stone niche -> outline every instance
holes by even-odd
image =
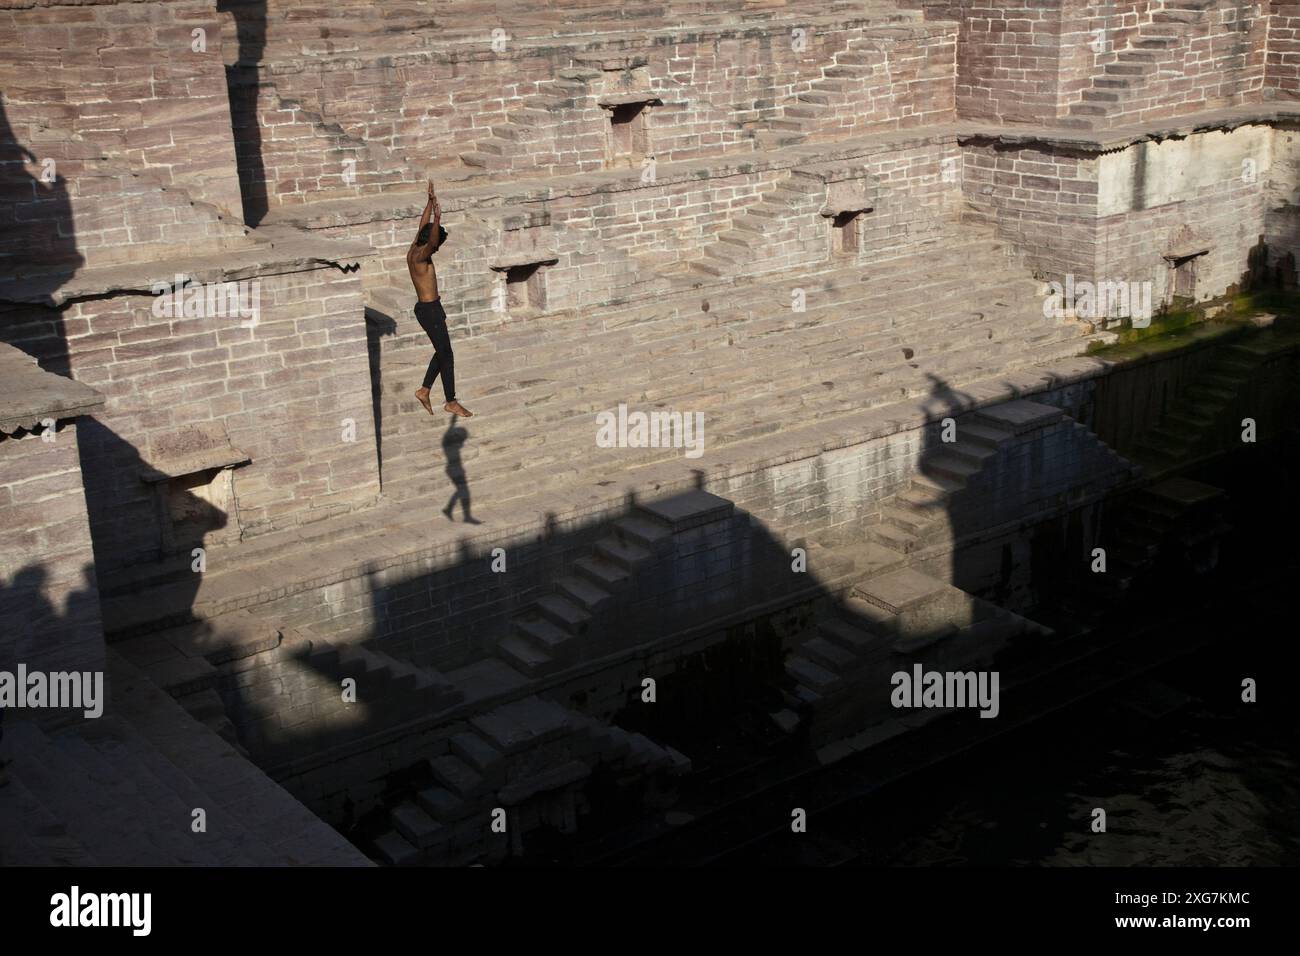
[[[489,260],[489,268],[498,273],[497,310],[508,312],[512,315],[536,315],[547,311],[546,269],[558,261],[549,213],[541,212],[507,217],[502,222],[502,241],[500,251]]]
[[[647,116],[649,107],[662,104],[662,100],[655,94],[644,92],[620,92],[603,95],[598,100],[598,105],[607,113],[608,121],[607,160],[611,167],[639,165],[651,152]]]
[[[792,170],[793,175],[819,181],[825,186],[825,200],[819,212],[831,225],[831,252],[836,255],[857,256],[861,248],[861,226],[863,219],[877,207],[878,181],[862,166],[847,162],[831,162],[800,166]]]
[[[210,422],[186,427],[154,438],[149,443],[147,463],[142,466],[140,478],[154,489],[161,550],[165,553],[178,553],[192,548],[238,540],[241,530],[234,487],[234,469],[251,461],[248,456],[231,445],[223,422]]]
[[[1172,305],[1178,300],[1196,301],[1197,296],[1197,269],[1202,258],[1212,250],[1209,241],[1197,235],[1187,226],[1183,226],[1172,235],[1167,250],[1162,255],[1170,270],[1166,285],[1166,302]]]

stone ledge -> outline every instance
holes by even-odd
[[[984,142],[1010,146],[1040,146],[1097,154],[1122,150],[1137,143],[1182,138],[1201,132],[1228,131],[1247,125],[1300,122],[1300,102],[1293,106],[1258,104],[1152,120],[1112,129],[1088,130],[1057,126],[1002,126],[978,123],[960,123],[959,142]]]
[[[0,303],[33,304],[56,307],[75,300],[96,296],[118,294],[154,295],[156,283],[165,283],[170,288],[178,274],[198,283],[226,282],[330,266],[351,270],[377,253],[364,242],[325,238],[285,226],[273,226],[257,230],[246,248],[225,250],[202,256],[184,256],[155,260],[139,265],[119,265],[75,269],[62,279],[57,289],[50,291],[48,277],[0,279]]]
[[[94,389],[71,379],[41,369],[35,359],[14,347],[0,343],[0,433],[10,435],[20,430],[33,431],[46,419],[68,419],[88,415],[105,403],[104,395]]]
[[[962,124],[940,124],[904,129],[888,129],[834,142],[801,144],[774,149],[658,164],[654,183],[642,183],[639,170],[610,170],[581,174],[536,177],[505,182],[486,180],[461,180],[438,191],[444,212],[471,212],[481,217],[486,209],[648,189],[767,172],[782,172],[799,168],[818,169],[809,175],[822,176],[822,169],[846,168],[861,157],[922,146],[955,143],[971,128]],[[309,231],[381,221],[416,219],[426,203],[420,184],[408,184],[373,196],[339,198],[272,208],[265,222]]]

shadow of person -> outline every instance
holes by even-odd
[[[458,500],[463,510],[463,522],[471,524],[481,524],[479,520],[471,516],[471,500],[468,482],[462,460],[462,449],[469,436],[468,431],[457,424],[458,418],[452,414],[447,430],[442,437],[442,446],[447,462],[445,472],[456,488],[443,511],[446,518],[451,519]]]
[[[29,565],[16,572],[7,584],[0,577],[0,620],[4,625],[6,640],[0,644],[0,669],[11,670],[16,663],[37,655],[41,650],[42,639],[56,638],[60,619],[57,609],[48,599],[46,593],[49,576],[47,569],[39,565]]]
[[[269,211],[267,174],[262,154],[262,134],[258,110],[261,64],[265,51],[267,23],[266,0],[218,0],[217,12],[231,14],[234,19],[238,44],[237,61],[226,66],[230,115],[243,202],[244,222],[255,228]]]
[[[85,261],[78,250],[67,180],[52,157],[39,157],[18,141],[6,112],[2,93],[0,93],[0,284],[15,286],[4,297],[32,305],[0,323],[0,340],[31,354],[44,370],[67,376],[71,370],[62,313],[54,308],[54,295]],[[27,167],[37,166],[36,174]]]

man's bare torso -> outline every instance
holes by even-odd
[[[433,302],[439,299],[436,271],[431,260],[424,262],[408,260],[408,268],[419,302]]]

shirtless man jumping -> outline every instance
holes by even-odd
[[[454,358],[448,334],[446,314],[441,304],[432,257],[447,236],[440,224],[440,207],[431,181],[428,185],[428,199],[421,218],[418,233],[407,254],[408,269],[417,295],[415,317],[432,342],[435,352],[429,363],[422,385],[414,394],[417,399],[430,414],[434,414],[430,399],[430,388],[435,378],[441,375],[445,401],[444,410],[460,417],[471,417],[472,413],[456,400],[454,382]]]

